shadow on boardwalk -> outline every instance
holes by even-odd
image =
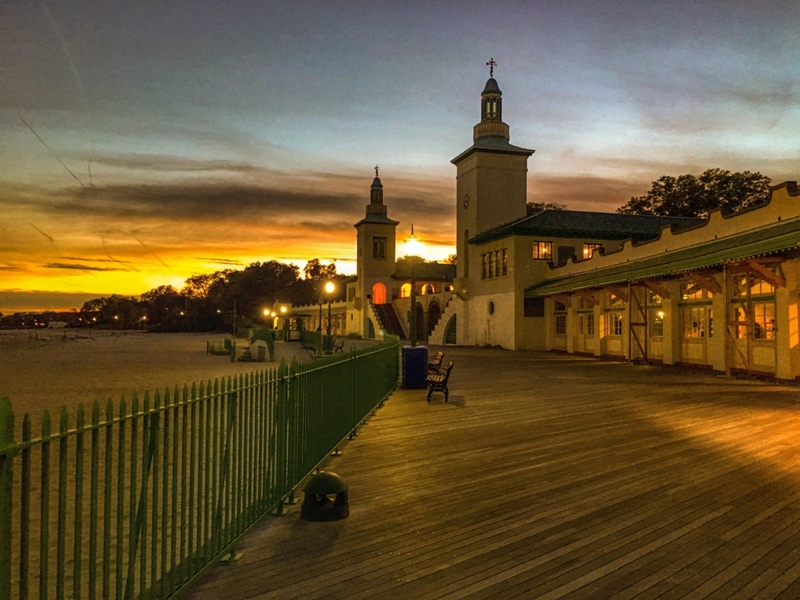
[[[728,380],[706,373],[602,362],[565,356],[492,350],[447,349],[447,358],[457,363],[451,378],[451,403],[443,404],[440,394],[428,405],[425,391],[399,391],[327,468],[340,474],[350,485],[351,517],[331,524],[301,521],[297,504],[284,517],[267,519],[237,547],[245,556],[233,566],[216,566],[187,596],[194,599],[285,598],[599,598],[704,597],[715,598],[800,598],[800,390],[757,382]]]

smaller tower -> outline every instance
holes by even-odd
[[[366,309],[370,301],[379,305],[391,301],[394,281],[391,276],[395,273],[396,243],[396,226],[400,223],[387,217],[387,206],[383,202],[383,185],[378,175],[379,169],[376,165],[375,175],[370,188],[370,202],[366,207],[365,217],[355,225],[357,232],[357,275],[356,290],[357,304],[363,318],[359,332],[363,335],[369,330],[366,320],[371,312]]]

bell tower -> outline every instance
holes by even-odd
[[[383,202],[383,185],[378,175],[379,169],[376,165],[374,178],[370,188],[370,201],[366,208],[365,217],[354,225],[357,230],[357,272],[356,295],[363,320],[368,317],[366,308],[369,302],[381,304],[391,301],[393,280],[391,276],[395,273],[396,226],[400,223],[387,217],[387,206]],[[359,326],[358,332],[363,334],[368,328],[365,320]]]
[[[502,92],[492,73],[497,64],[492,58],[487,64],[490,68],[490,75],[481,94],[481,120],[473,129],[473,145],[451,161],[457,168],[457,269],[459,278],[469,278],[474,276],[480,266],[472,255],[468,240],[480,233],[525,217],[527,197],[527,160],[535,151],[510,144],[509,126],[502,121]]]

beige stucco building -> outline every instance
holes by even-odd
[[[451,161],[457,167],[456,218],[457,267],[430,263],[416,266],[418,339],[433,344],[490,345],[511,349],[548,350],[651,363],[692,365],[727,372],[739,370],[786,379],[800,378],[800,198],[794,181],[775,186],[767,203],[730,215],[712,212],[707,219],[672,218],[550,209],[527,214],[527,162],[535,151],[510,144],[510,127],[502,121],[502,93],[494,78],[489,78],[481,95],[481,120],[473,129],[473,144]],[[408,338],[411,312],[409,263],[396,262],[396,221],[389,219],[380,179],[374,178],[364,219],[356,223],[358,274],[348,282],[348,300],[335,305],[337,333],[377,337],[384,329]]]

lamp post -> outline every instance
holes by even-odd
[[[409,259],[411,283],[410,299],[411,307],[410,311],[409,328],[410,345],[415,348],[417,343],[416,294],[416,284],[415,269],[416,257],[420,250],[422,245],[416,237],[414,233],[413,223],[411,226],[411,233],[405,244],[404,249]]]
[[[332,350],[331,327],[332,296],[336,289],[336,286],[334,282],[329,280],[325,284],[324,289],[328,297],[328,312],[327,333],[326,337],[325,350],[329,352]]]

